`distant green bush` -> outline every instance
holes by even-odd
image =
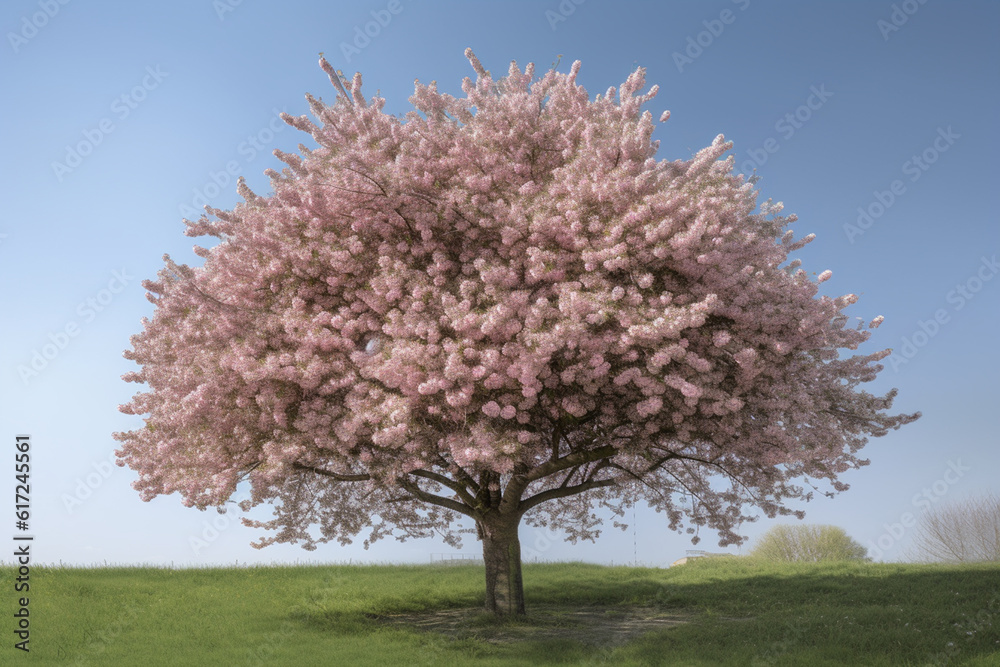
[[[869,561],[866,548],[854,540],[840,527],[825,525],[779,525],[772,528],[763,535],[750,553],[751,556],[774,562],[862,561]]]

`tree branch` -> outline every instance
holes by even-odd
[[[547,461],[531,470],[524,477],[527,482],[535,481],[567,468],[613,456],[617,453],[617,449],[611,445],[606,445],[592,450],[578,450],[558,459]]]
[[[460,513],[478,521],[481,516],[471,508],[457,501],[450,499],[441,497],[423,490],[415,482],[401,478],[398,482],[401,487],[407,491],[415,498],[424,502],[435,505]]]
[[[409,474],[418,477],[429,479],[455,491],[464,503],[471,507],[475,507],[475,500],[473,496],[469,494],[468,489],[460,483],[438,473],[420,469],[409,472]]]
[[[546,461],[522,475],[515,475],[508,484],[499,507],[501,513],[510,512],[517,508],[523,493],[530,483],[555,473],[575,466],[613,456],[617,453],[617,449],[609,444],[592,450],[578,450],[558,459]]]
[[[373,183],[377,186],[384,196],[388,197],[387,193],[384,187],[375,179],[367,174],[355,169],[346,166],[342,166],[342,168],[357,174],[368,180]]]
[[[573,486],[550,489],[541,492],[521,502],[518,508],[519,515],[523,515],[527,511],[536,506],[547,501],[559,498],[578,494],[596,488],[606,487],[616,485],[617,481],[613,479],[605,479],[603,480],[590,480]]]
[[[567,487],[570,481],[574,475],[582,466],[578,465],[570,469],[560,485],[560,487]]]
[[[332,184],[326,183],[321,183],[320,186],[325,187],[330,187],[356,194],[365,195],[375,197],[379,195],[379,193],[375,192],[360,191]]]
[[[450,470],[454,466],[456,476],[467,488],[471,489],[475,492],[478,492],[479,487],[474,478],[459,465],[456,463],[450,465],[441,452],[437,456],[438,461],[445,470]]]
[[[332,472],[327,470],[305,465],[297,462],[293,464],[293,468],[297,470],[303,470],[313,472],[319,475],[332,478],[338,481],[347,482],[354,482],[367,481],[371,479],[370,475],[366,474],[345,474]]]
[[[559,441],[562,436],[562,426],[561,422],[557,422],[554,427],[552,432],[551,447],[552,454],[550,460],[554,461],[558,459],[559,449]]]

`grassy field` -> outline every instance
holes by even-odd
[[[524,565],[529,621],[498,625],[478,610],[483,598],[482,570],[475,566],[313,566],[175,570],[152,568],[31,568],[31,656],[12,649],[14,595],[8,582],[3,604],[5,624],[0,664],[123,665],[431,665],[810,665],[1000,665],[1000,567],[871,564],[769,565],[737,557],[701,560],[668,570],[566,563]],[[1,567],[6,582],[13,580],[12,567]]]

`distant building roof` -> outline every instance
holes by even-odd
[[[671,563],[671,567],[685,564],[690,560],[707,557],[714,557],[731,555],[726,553],[716,553],[694,550],[688,550],[686,556]]]

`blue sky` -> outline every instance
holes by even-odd
[[[580,81],[593,98],[642,65],[661,92],[646,108],[673,113],[656,131],[660,159],[686,159],[721,133],[732,141],[739,170],[757,169],[762,200],[771,197],[799,216],[797,235],[816,233],[816,240],[797,254],[808,272],[834,271],[822,293],[861,295],[848,315],[887,318],[863,351],[895,348],[872,392],[900,389],[894,412],[923,411],[922,420],[868,443],[869,467],[846,475],[851,491],[803,505],[809,522],[839,525],[885,560],[901,559],[914,530],[902,524],[908,514],[917,522],[929,507],[996,490],[1000,465],[997,326],[1000,295],[996,168],[1000,5],[993,2],[610,2],[345,2],[234,0],[139,3],[16,0],[0,8],[4,161],[2,177],[8,199],[0,230],[0,278],[5,306],[0,384],[0,434],[4,440],[0,496],[13,503],[14,435],[32,435],[31,531],[38,562],[200,564],[246,562],[426,561],[451,549],[439,541],[380,542],[369,549],[328,544],[311,553],[287,544],[256,551],[248,543],[259,535],[230,516],[184,508],[175,494],[144,504],[129,486],[136,474],[107,464],[117,443],[110,436],[139,422],[116,411],[137,389],[119,378],[136,367],[120,355],[152,310],[139,281],[156,276],[163,254],[198,265],[180,219],[202,202],[228,209],[238,201],[231,169],[259,193],[269,191],[264,169],[281,167],[271,150],[293,151],[311,138],[273,119],[276,112],[308,113],[305,92],[333,99],[331,84],[315,62],[320,51],[346,74],[362,71],[367,95],[380,91],[388,113],[406,113],[415,77],[455,94],[472,70],[462,51],[471,46],[486,68],[502,74],[512,59],[545,70],[562,54],[561,70],[581,59]],[[522,526],[524,558],[666,565],[692,547],[688,540],[667,530],[665,518],[639,506],[635,534],[608,527],[596,544],[569,545],[557,537]],[[775,523],[763,519],[742,529],[753,538]],[[697,548],[719,551],[710,531]],[[471,539],[464,551],[476,555],[480,545]]]

